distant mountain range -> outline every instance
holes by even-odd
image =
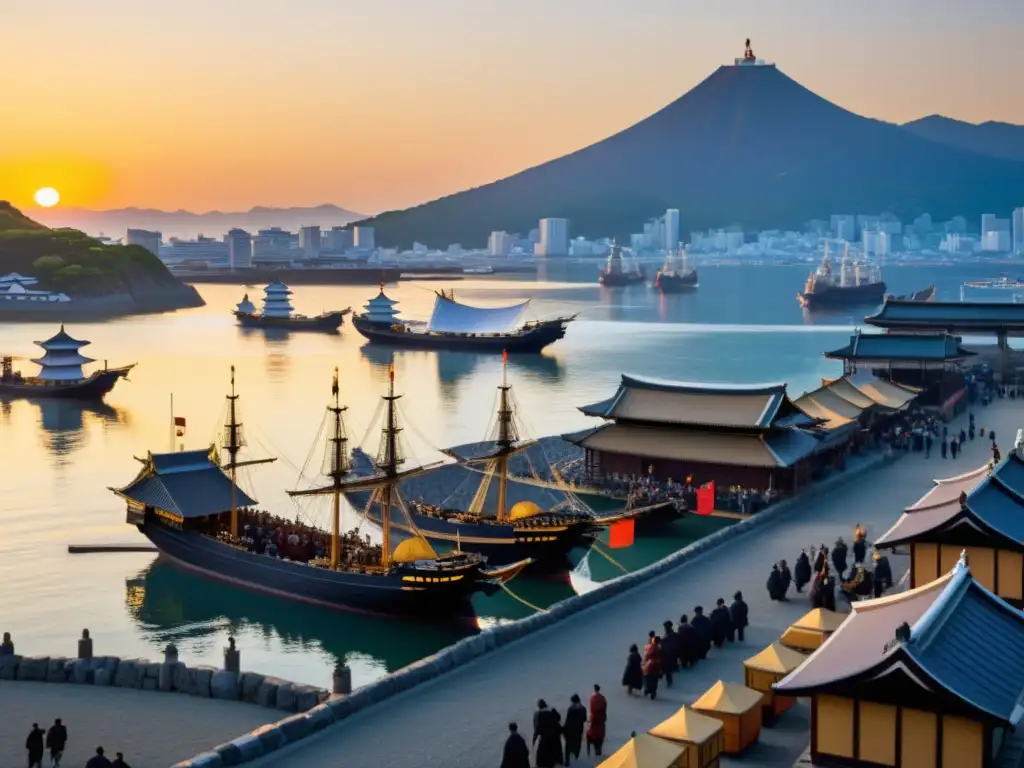
[[[1024,191],[1024,163],[1010,162],[920,137],[914,130],[853,114],[811,92],[773,66],[723,66],[686,94],[653,115],[603,141],[512,176],[405,210],[382,213],[365,222],[376,227],[377,244],[407,246],[416,240],[435,247],[457,242],[470,247],[484,244],[493,229],[525,233],[543,216],[569,218],[571,235],[624,237],[641,229],[644,221],[670,208],[680,208],[683,232],[740,223],[747,229],[799,227],[812,218],[826,218],[833,212],[866,213],[890,211],[908,220],[925,211],[940,220],[960,214],[973,218],[983,212],[1006,212],[1021,204]]]
[[[245,212],[215,212],[197,213],[181,210],[171,212],[153,209],[126,208],[107,210],[95,210],[61,207],[40,211],[34,215],[38,220],[51,227],[71,227],[95,235],[105,235],[109,237],[124,237],[127,228],[149,229],[162,232],[165,240],[172,236],[193,238],[200,234],[218,238],[232,228],[238,227],[254,231],[261,228],[277,226],[294,231],[301,226],[316,225],[326,228],[341,226],[366,218],[365,214],[355,212],[333,205],[328,204],[315,207],[295,207],[289,208],[255,207]]]
[[[1024,126],[1008,123],[991,121],[975,124],[938,115],[932,115],[904,124],[904,128],[920,136],[939,143],[994,157],[1024,162]]]

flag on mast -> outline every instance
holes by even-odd
[[[626,548],[633,545],[635,536],[635,522],[633,517],[613,522],[609,527],[609,548],[613,549]]]
[[[393,383],[395,374],[394,361],[392,360],[389,364],[388,371],[389,381]]]
[[[503,364],[507,365],[508,359],[508,355],[507,350],[503,350]]]
[[[185,417],[179,416],[174,416],[174,425],[177,437],[182,437],[185,435],[186,425],[186,421]]]

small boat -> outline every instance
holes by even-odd
[[[636,264],[626,267],[622,254],[621,248],[613,241],[607,263],[599,277],[599,283],[606,287],[624,287],[643,283],[646,279],[642,268]]]
[[[668,255],[664,267],[656,275],[653,286],[665,293],[671,294],[695,291],[699,286],[697,270],[689,265],[685,250],[681,247],[676,254]]]
[[[127,520],[152,542],[163,555],[182,566],[241,587],[307,603],[370,613],[441,619],[473,616],[469,599],[475,592],[493,593],[530,563],[526,561],[503,568],[488,568],[482,556],[458,551],[438,557],[424,538],[416,533],[391,548],[391,517],[393,508],[405,509],[396,487],[402,479],[428,470],[423,467],[404,469],[399,446],[393,367],[390,371],[382,445],[373,476],[353,478],[343,417],[346,408],[340,405],[336,368],[327,418],[329,433],[325,466],[329,484],[304,490],[288,491],[292,497],[327,496],[332,499],[332,531],[305,528],[303,544],[290,543],[287,552],[264,554],[248,534],[263,524],[279,526],[288,521],[242,510],[258,503],[237,485],[236,469],[273,460],[238,461],[242,440],[232,366],[232,384],[223,444],[205,449],[161,454],[148,453],[138,476],[127,486],[109,489],[127,502]],[[377,505],[384,539],[378,547],[354,534],[342,534],[340,512],[341,495],[357,489],[371,491],[371,505]],[[322,556],[314,556],[315,542],[325,543]],[[251,522],[242,528],[242,514]],[[220,448],[228,456],[222,465]]]
[[[104,363],[104,368],[87,375],[83,371],[83,366],[96,361],[81,354],[79,350],[91,342],[71,338],[62,324],[59,332],[48,340],[33,342],[44,350],[44,355],[31,361],[41,368],[35,377],[27,377],[14,369],[14,362],[17,358],[12,355],[0,356],[0,395],[31,398],[63,398],[85,400],[99,400],[109,393],[120,379],[125,379],[136,364],[111,369]]]
[[[1004,275],[996,279],[965,282],[961,287],[961,302],[1006,303],[1024,303],[1024,282],[1020,279],[1011,279]]]
[[[816,271],[809,276],[803,292],[796,295],[799,301],[807,310],[826,309],[840,307],[879,304],[884,299],[886,286],[876,265],[859,262],[851,265],[849,261],[849,243],[845,244],[843,257],[838,278],[833,274],[829,260],[828,245],[826,241],[822,263]]]
[[[275,281],[264,288],[263,312],[257,313],[255,307],[246,294],[233,312],[240,325],[249,328],[282,329],[298,331],[313,331],[330,332],[337,331],[342,324],[344,316],[351,312],[351,308],[325,312],[313,318],[294,313],[290,300],[291,290],[282,281]]]
[[[575,319],[575,315],[517,324],[530,301],[511,306],[488,308],[476,307],[456,302],[453,290],[436,292],[432,315],[428,323],[401,320],[398,316],[397,302],[384,295],[382,284],[378,295],[367,302],[362,313],[353,317],[352,326],[372,343],[408,348],[465,351],[523,353],[538,353],[551,344],[564,338],[568,324]]]

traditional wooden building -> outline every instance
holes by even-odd
[[[730,684],[719,681],[692,704],[692,709],[701,714],[721,721],[723,725],[723,754],[738,756],[758,740],[762,724],[762,713],[761,709],[763,697],[761,693],[745,686]]]
[[[724,748],[724,726],[720,720],[700,714],[687,707],[683,706],[673,715],[649,731],[650,735],[681,745],[686,748],[688,768],[718,768],[720,763],[719,758]]]
[[[820,447],[820,440],[808,431],[821,423],[794,403],[787,394],[785,384],[735,386],[664,381],[623,375],[617,392],[612,398],[579,408],[585,414],[603,419],[609,423],[562,437],[584,449],[587,474],[593,480],[611,475],[652,476],[659,480],[693,478],[695,485],[714,480],[719,486],[736,485],[757,490],[772,488],[784,493],[791,493],[809,482],[812,458]]]
[[[1016,751],[1024,688],[1024,614],[982,587],[972,576],[965,554],[952,571],[932,582],[898,594],[855,604],[847,621],[802,665],[775,686],[775,694],[811,698],[810,752],[813,765],[876,768],[993,768],[1010,740]]]
[[[789,648],[805,653],[810,653],[823,645],[830,635],[838,629],[846,618],[845,614],[840,613],[821,608],[814,608],[790,626],[781,636],[780,643]]]
[[[936,481],[935,487],[902,514],[894,526],[875,542],[876,549],[909,548],[911,557],[911,586],[928,583],[951,568],[963,551],[967,551],[974,576],[983,586],[1014,605],[1024,606],[1024,443],[1019,436],[1017,444],[997,466],[986,465],[964,475]]]
[[[635,736],[605,760],[599,764],[598,768],[690,768],[687,749],[677,744],[641,732]]]
[[[960,338],[944,332],[927,334],[898,332],[863,334],[858,330],[844,347],[824,354],[828,358],[843,361],[845,375],[869,373],[896,384],[920,389],[919,404],[950,413],[964,397],[966,393],[964,377],[962,373],[963,362],[975,354],[963,348]]]
[[[762,693],[762,712],[764,725],[771,727],[778,717],[795,704],[796,698],[780,695],[775,695],[772,686],[783,679],[808,659],[804,654],[776,642],[744,662],[744,680],[746,687]]]

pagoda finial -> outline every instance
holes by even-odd
[[[385,285],[385,281],[381,281],[379,285],[380,294],[383,295]]]

